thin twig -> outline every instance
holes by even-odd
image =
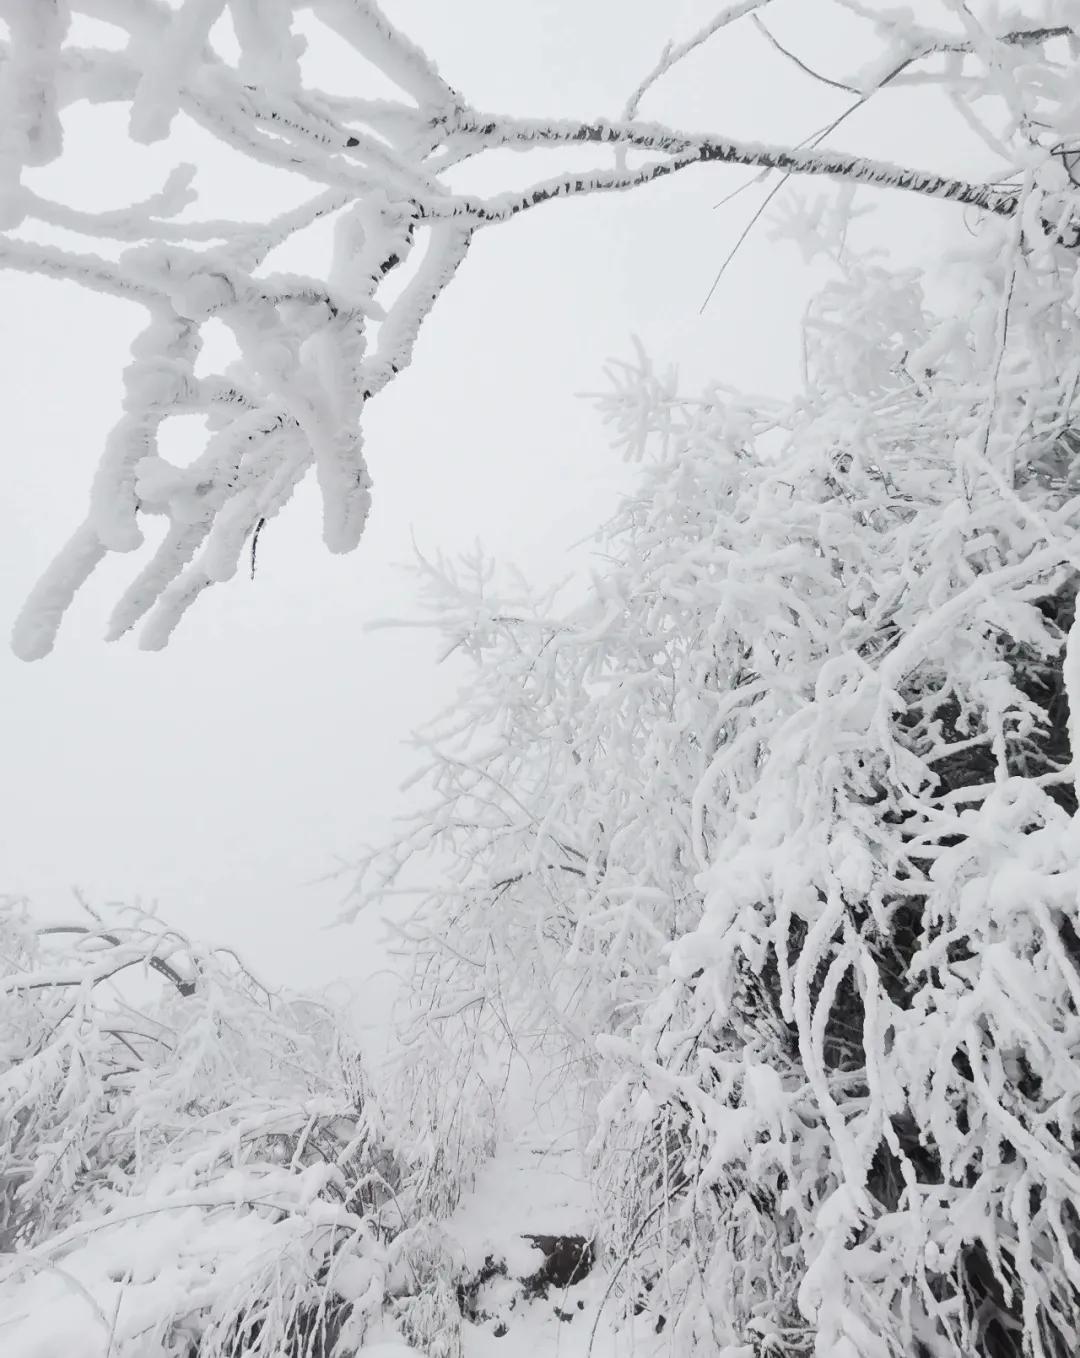
[[[769,191],[742,230],[720,266],[706,295],[699,308],[698,314],[702,316],[726,271],[749,235],[771,203],[788,182],[791,174],[784,174]]]
[[[856,95],[860,92],[853,86],[830,78],[813,69],[794,53],[782,45],[757,14],[750,17],[753,23],[773,47],[805,74],[816,81],[835,89]]]

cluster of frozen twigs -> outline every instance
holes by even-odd
[[[0,902],[0,1350],[14,1358],[150,1358],[226,1358],[241,1353],[276,1358],[353,1352],[396,1292],[398,1313],[407,1323],[419,1284],[415,1275],[425,1256],[421,1198],[432,1169],[419,1145],[410,1171],[399,1149],[408,1142],[371,1089],[343,1018],[314,1001],[270,994],[228,953],[199,947],[138,910],[93,912],[80,925],[36,927],[19,902]]]
[[[701,31],[667,49],[614,120],[521,119],[476,110],[439,73],[432,61],[368,0],[3,0],[7,37],[0,46],[0,265],[71,281],[142,306],[147,320],[125,374],[124,412],[108,439],[92,484],[88,513],[34,590],[15,628],[14,649],[26,659],[47,654],[74,593],[107,554],[141,549],[145,516],[165,516],[168,529],[113,610],[110,638],[141,624],[144,646],[162,647],[185,611],[208,585],[231,578],[247,546],[313,467],[324,499],[324,540],[335,553],[355,547],[368,514],[371,484],[362,449],[362,409],[410,360],[419,327],[458,268],[476,231],[554,198],[633,188],[693,165],[713,162],[904,189],[1024,220],[1034,230],[1070,238],[1077,232],[1062,184],[1069,147],[1040,114],[1067,75],[1061,53],[1071,54],[1070,4],[1047,0],[1034,15],[977,14],[957,3],[950,32],[921,27],[908,16],[842,0],[836,5],[861,16],[879,49],[865,69],[838,82],[860,106],[883,89],[914,81],[946,86],[967,118],[977,96],[1005,94],[1021,123],[1027,158],[996,157],[1001,183],[952,178],[856,157],[821,144],[772,146],[665,127],[639,119],[641,100],[688,53],[737,22],[762,22],[770,0],[724,5]],[[35,170],[63,155],[63,120],[78,117],[80,102],[127,104],[131,139],[165,144],[177,119],[189,119],[239,157],[311,185],[311,195],[272,220],[252,222],[192,218],[194,168],[175,164],[159,194],[134,205],[88,213],[35,192]],[[592,147],[599,162],[488,197],[454,190],[454,168],[489,151]],[[394,98],[328,94],[307,59],[301,27],[321,24],[399,92]],[[268,267],[274,250],[322,218],[336,223],[332,257],[314,277],[279,273]],[[163,422],[176,415],[202,416],[209,434],[204,448],[184,466],[161,457],[157,439]],[[236,359],[220,374],[199,370],[204,325],[223,322],[235,345]],[[108,24],[121,41],[101,48],[79,43],[78,19]],[[56,228],[80,234],[107,255],[55,245]]]
[[[587,601],[569,610],[523,586],[499,584],[485,561],[422,563],[435,625],[472,665],[454,709],[424,737],[430,798],[399,842],[363,863],[359,898],[392,890],[430,853],[432,885],[407,931],[415,962],[415,1034],[433,1050],[548,1049],[562,1074],[580,1077],[616,1290],[663,1325],[676,1352],[863,1358],[1066,1358],[1080,1350],[1080,862],[1075,759],[1080,670],[1075,601],[1080,573],[1080,279],[1075,251],[1052,229],[1045,193],[1075,211],[1069,163],[1059,155],[1024,173],[1021,210],[1008,222],[986,217],[934,280],[936,310],[920,277],[818,240],[836,268],[806,319],[806,389],[791,403],[744,398],[718,386],[691,400],[641,360],[616,371],[606,410],[627,453],[645,460],[639,492],[611,522]],[[995,71],[1020,112],[1003,137],[1050,126],[1058,146],[1080,146],[1080,108],[1063,77],[1034,61]]]

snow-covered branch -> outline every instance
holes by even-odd
[[[419,327],[451,280],[477,232],[553,199],[635,189],[697,165],[728,165],[916,193],[1007,218],[1025,211],[1024,230],[1072,247],[1080,232],[1067,158],[1077,133],[1062,81],[1071,29],[1053,14],[981,27],[959,15],[955,31],[928,29],[903,16],[848,4],[877,36],[881,56],[853,83],[869,97],[907,69],[945,58],[946,70],[932,75],[963,100],[1002,99],[1010,121],[994,183],[858,157],[828,146],[788,147],[681,130],[636,118],[641,99],[686,58],[763,8],[764,0],[725,5],[696,32],[669,45],[614,120],[523,119],[478,111],[372,0],[274,0],[186,0],[177,7],[137,0],[72,0],[69,5],[5,0],[8,37],[0,52],[0,226],[0,266],[62,279],[143,304],[151,314],[125,377],[125,413],[106,442],[86,516],[32,591],[13,633],[16,652],[29,660],[50,651],[63,615],[83,582],[109,553],[137,551],[147,515],[168,520],[164,540],[115,610],[107,635],[117,637],[141,620],[143,646],[160,647],[205,587],[230,577],[259,526],[283,508],[297,485],[313,470],[322,492],[326,546],[340,553],[356,546],[369,512],[371,484],[360,433],[365,407],[410,361]],[[177,118],[187,117],[241,158],[319,186],[317,194],[267,223],[189,218],[196,193],[190,167],[176,167],[150,199],[92,214],[50,200],[32,189],[28,173],[62,155],[64,122],[79,117],[80,100],[127,105],[132,140],[165,145]],[[502,149],[551,151],[595,146],[601,163],[545,176],[527,188],[480,196],[454,188],[454,166]],[[395,86],[396,97],[333,96],[321,89],[293,27],[303,7]],[[268,255],[321,217],[335,221],[335,246],[322,278],[280,278],[264,272]],[[207,447],[187,468],[167,464],[157,448],[162,423],[180,413],[206,415],[211,429]],[[205,322],[223,321],[235,341],[239,360],[216,381],[194,376]],[[68,39],[71,13],[106,21],[127,35],[120,51],[83,47]],[[114,260],[35,239],[58,229],[129,246]],[[228,18],[240,51],[234,61],[223,56],[217,26]],[[238,404],[216,399],[225,383],[243,396]],[[402,269],[409,276],[403,289],[387,281]]]

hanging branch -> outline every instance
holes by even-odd
[[[13,648],[25,660],[50,652],[63,616],[83,583],[110,553],[139,551],[147,515],[168,520],[164,539],[121,598],[109,623],[110,640],[142,623],[141,645],[161,648],[204,589],[233,577],[261,525],[278,513],[313,469],[323,498],[323,538],[331,552],[350,552],[360,540],[371,506],[371,484],[361,433],[365,407],[411,360],[418,330],[461,264],[477,231],[557,198],[633,190],[700,164],[733,165],[915,193],[1008,218],[1021,210],[1018,190],[859,157],[825,146],[790,147],[682,131],[636,118],[641,99],[689,54],[765,6],[766,0],[731,3],[688,39],[667,46],[615,121],[522,119],[478,112],[371,0],[319,0],[254,5],[250,0],[188,0],[176,11],[142,0],[110,5],[107,18],[129,36],[119,52],[82,47],[69,40],[69,13],[99,15],[99,0],[44,4],[5,0],[10,38],[0,49],[0,111],[6,128],[0,162],[0,266],[68,281],[143,305],[148,319],[124,376],[124,413],[105,442],[85,516],[34,587],[14,627]],[[267,222],[180,219],[196,199],[191,166],[174,167],[159,193],[137,203],[91,214],[49,201],[23,183],[24,170],[62,155],[64,111],[81,100],[127,105],[133,141],[161,143],[181,113],[243,158],[316,184],[316,196]],[[1006,54],[1044,48],[1072,32],[1060,23],[1007,30],[999,35],[940,32],[849,4],[881,37],[878,69],[851,85],[879,89],[901,70],[944,52],[989,86]],[[546,177],[525,189],[482,196],[454,192],[445,179],[450,168],[494,150],[551,148],[593,146],[614,152],[615,164]],[[333,96],[311,84],[292,29],[295,10],[305,7],[400,91],[381,99]],[[270,253],[319,219],[333,219],[335,243],[323,279],[265,273]],[[161,457],[157,440],[164,422],[178,414],[203,415],[211,430],[204,451],[184,468]],[[1072,247],[1080,236],[1069,182],[1036,203],[1029,227]],[[230,331],[240,355],[226,376],[196,377],[204,324],[213,318]],[[22,239],[13,233],[26,224],[126,243],[117,260]],[[215,23],[229,16],[241,53],[232,64],[215,47]],[[1017,126],[1039,126],[1036,95],[1022,90]],[[1060,155],[1070,130],[1057,127],[1045,153]],[[403,269],[409,280],[388,299],[386,282]],[[1005,91],[1016,104],[1016,78]]]

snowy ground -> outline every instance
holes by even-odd
[[[481,1301],[491,1318],[465,1327],[467,1358],[486,1358],[517,1353],[575,1355],[587,1352],[598,1309],[597,1274],[556,1294],[530,1301],[524,1299],[516,1279],[533,1273],[543,1257],[523,1239],[521,1233],[592,1236],[589,1194],[580,1174],[580,1159],[575,1148],[553,1146],[547,1138],[523,1134],[507,1145],[482,1169],[473,1191],[446,1224],[447,1233],[463,1251],[469,1273],[477,1273],[488,1259],[505,1260],[509,1276],[485,1285]],[[613,1351],[597,1341],[593,1352],[603,1354]]]
[[[579,1236],[590,1240],[594,1234],[592,1207],[579,1149],[568,1117],[553,1115],[550,1103],[539,1120],[535,1108],[523,1117],[518,1131],[509,1133],[494,1158],[483,1166],[474,1185],[442,1227],[451,1250],[458,1253],[465,1275],[475,1277],[489,1262],[505,1263],[507,1273],[484,1284],[477,1299],[485,1319],[463,1323],[464,1358],[648,1358],[663,1351],[663,1337],[613,1329],[620,1301],[608,1292],[610,1277],[599,1264],[582,1281],[531,1300],[523,1296],[520,1279],[534,1274],[544,1257],[523,1236]],[[362,1358],[405,1358],[411,1351],[392,1338],[370,1336]]]
[[[473,1189],[445,1224],[446,1231],[465,1252],[465,1263],[472,1269],[478,1269],[493,1250],[513,1249],[512,1243],[523,1232],[558,1235],[580,1234],[589,1237],[593,1234],[589,1190],[580,1170],[580,1158],[575,1148],[551,1144],[548,1138],[524,1133],[505,1144],[496,1157],[482,1167]],[[527,1269],[529,1260],[521,1261]]]
[[[579,1283],[534,1300],[523,1299],[517,1279],[533,1272],[543,1257],[522,1238],[522,1234],[593,1237],[592,1206],[577,1147],[567,1144],[567,1138],[531,1128],[509,1140],[479,1174],[474,1189],[445,1224],[448,1236],[462,1249],[469,1272],[478,1271],[489,1258],[506,1260],[508,1276],[485,1286],[482,1301],[491,1319],[464,1326],[466,1358],[585,1358],[621,1358],[655,1353],[660,1345],[625,1332],[615,1334],[610,1323],[618,1303],[606,1294],[609,1278],[599,1266]]]

